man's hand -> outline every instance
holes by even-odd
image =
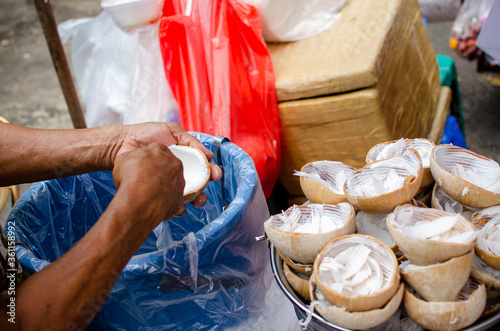
[[[143,204],[155,214],[150,216],[151,221],[156,220],[155,227],[161,220],[169,219],[174,215],[184,210],[183,195],[183,191],[185,183],[183,176],[183,167],[181,161],[176,157],[173,154],[166,145],[153,143],[143,148],[137,148],[130,151],[123,152],[116,157],[113,172],[113,176],[117,190],[126,190],[127,194],[134,196],[130,199],[138,204]]]
[[[177,123],[163,123],[154,122],[125,126],[123,126],[123,131],[118,141],[117,148],[111,150],[110,158],[116,166],[116,160],[122,154],[129,152],[136,149],[148,146],[154,143],[158,143],[168,146],[174,144],[184,145],[198,148],[203,152],[209,161],[214,157],[214,154],[210,151],[197,139],[188,133]],[[210,161],[211,179],[212,181],[220,179],[222,175],[220,167]],[[192,202],[193,205],[199,207],[204,205],[207,200],[207,196],[202,193],[196,200]]]

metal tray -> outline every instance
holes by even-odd
[[[308,317],[309,311],[307,306],[303,299],[300,298],[290,286],[285,277],[283,269],[283,261],[279,255],[273,244],[270,244],[271,261],[273,273],[278,284],[281,289],[294,306],[295,312],[298,318],[304,320]],[[352,331],[349,329],[343,328],[327,321],[313,311],[312,315],[312,319],[307,329],[313,331],[330,331],[334,330],[345,331]],[[500,313],[496,313],[492,316],[484,319],[480,319],[479,321],[467,328],[462,330],[471,331],[496,330],[500,327],[496,324],[500,323]]]

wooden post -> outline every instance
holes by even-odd
[[[52,59],[68,108],[74,127],[75,128],[85,128],[86,126],[84,115],[82,109],[68,63],[65,54],[63,46],[59,36],[55,19],[50,2],[49,0],[34,0],[40,22],[43,29],[46,40]]]

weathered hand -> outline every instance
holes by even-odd
[[[168,147],[162,144],[154,143],[142,148],[138,148],[122,153],[116,157],[113,172],[113,177],[117,188],[126,190],[130,201],[134,201],[134,204],[145,206],[153,212],[152,219],[156,224],[161,220],[168,219],[184,210],[183,188],[185,184],[183,176],[183,169],[181,161],[171,153]]]
[[[178,144],[195,147],[201,150],[206,156],[209,162],[215,155],[210,151],[197,139],[188,133],[177,123],[166,123],[152,122],[147,123],[125,126],[122,134],[120,138],[121,143],[116,151],[116,157],[122,154],[141,147],[146,147],[153,143],[158,143],[166,145]],[[212,181],[220,179],[222,175],[220,167],[210,161],[211,179]],[[207,196],[204,193],[191,203],[197,207],[203,206],[207,200]]]

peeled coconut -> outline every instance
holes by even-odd
[[[496,162],[490,159],[466,149],[460,147],[447,144],[436,145],[432,152],[430,164],[432,174],[435,179],[437,184],[451,197],[462,204],[469,207],[482,208],[489,207],[500,204],[500,165]]]
[[[476,240],[476,232],[473,225],[462,216],[458,214],[450,213],[433,208],[427,208],[417,207],[406,204],[398,207],[386,219],[389,231],[400,249],[406,257],[412,264],[419,265],[427,265],[444,262],[452,258],[466,254],[474,247]]]
[[[356,227],[356,217],[354,208],[350,203],[346,202],[335,205],[323,204],[317,204],[313,203],[304,205],[295,205],[289,208],[284,212],[271,216],[264,224],[265,231],[268,239],[283,254],[294,261],[304,264],[309,264],[313,263],[317,255],[326,244],[332,239],[345,234],[355,233]]]
[[[277,251],[278,253],[286,265],[290,268],[297,272],[306,276],[311,276],[313,272],[313,264],[304,264],[296,262],[291,259],[287,256],[282,253],[278,250]]]
[[[371,236],[354,234],[339,237],[330,241],[320,253],[314,263],[314,275],[317,286],[328,302],[338,307],[344,308],[351,312],[366,311],[383,307],[394,295],[399,287],[400,277],[398,263],[394,253],[386,244]]]
[[[495,269],[500,269],[500,213],[490,220],[479,230],[475,247],[476,254],[481,260],[489,266]]]
[[[356,223],[357,233],[366,235],[370,235],[376,238],[384,243],[388,246],[395,252],[399,250],[394,240],[389,232],[387,227],[386,218],[389,214],[375,214],[359,211],[356,216]]]
[[[439,209],[447,212],[460,214],[466,218],[466,219],[471,220],[472,216],[476,209],[467,207],[455,200],[447,194],[440,186],[436,184],[432,192],[432,197],[431,204],[433,208]]]
[[[396,292],[383,307],[366,311],[358,312],[351,312],[343,308],[337,307],[329,303],[321,292],[317,287],[313,276],[312,276],[309,283],[310,297],[312,302],[315,303],[314,307],[319,314],[327,321],[344,328],[355,330],[365,330],[374,327],[383,323],[396,313],[402,301],[404,290],[404,284],[400,283]]]
[[[294,175],[300,176],[300,184],[303,192],[310,202],[317,203],[336,204],[347,201],[343,188],[344,184],[348,177],[354,173],[357,169],[336,161],[328,161],[317,161],[308,163],[303,166],[300,172],[296,171]]]
[[[480,281],[484,283],[486,287],[495,290],[500,291],[500,270],[495,269],[491,267],[486,264],[475,254],[474,256],[472,264],[471,276]]]
[[[471,271],[474,254],[473,249],[468,253],[461,256],[452,258],[446,262],[423,266],[412,265],[408,260],[400,264],[400,271],[403,278],[418,294],[428,301],[454,301],[458,293],[462,289],[469,277]]]
[[[481,230],[489,221],[496,217],[496,218],[500,217],[500,206],[495,206],[487,208],[474,212],[471,217],[471,221],[477,230]]]
[[[286,263],[284,263],[283,268],[284,274],[286,279],[292,288],[301,296],[308,301],[310,301],[309,286],[309,277],[299,273],[295,273],[294,271],[290,269]]]
[[[369,163],[376,161],[390,158],[396,156],[400,156],[404,154],[404,152],[411,148],[417,151],[422,161],[423,173],[423,177],[421,185],[421,189],[428,187],[435,182],[430,170],[430,157],[432,149],[437,145],[432,140],[421,138],[408,139],[402,138],[398,140],[394,140],[378,144],[370,149],[366,156],[366,162]]]
[[[371,213],[389,213],[397,206],[407,202],[413,199],[419,189],[422,179],[423,172],[422,165],[418,152],[412,149],[406,151],[404,155],[373,162],[365,166],[357,171],[348,178],[344,186],[344,190],[348,201],[361,210]]]
[[[404,307],[410,318],[425,329],[432,330],[459,330],[473,324],[481,315],[486,305],[487,296],[485,286],[472,278],[469,278],[455,301],[431,302],[426,301],[415,295],[411,289],[406,288],[403,301]]]
[[[183,173],[185,181],[184,194],[184,200],[186,204],[196,199],[203,191],[209,183],[210,175],[210,168],[208,160],[202,151],[194,147],[182,145],[170,145],[169,148],[174,155],[181,160],[183,167]]]

